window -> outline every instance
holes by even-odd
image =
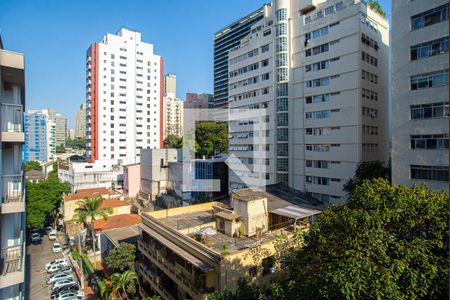
[[[268,44],[261,47],[261,53],[265,53],[265,52],[269,51],[269,45]]]
[[[325,9],[325,15],[329,15],[334,13],[334,6],[330,6],[326,8]]]
[[[288,114],[286,113],[281,113],[277,114],[277,126],[288,126]]]
[[[282,67],[287,66],[288,59],[287,54],[288,53],[278,53],[276,56],[276,66],[278,67]]]
[[[269,27],[269,29],[264,31],[263,34],[264,38],[265,37],[271,34],[271,30]]]
[[[287,35],[287,24],[285,23],[281,23],[276,26],[276,36]]]
[[[448,85],[448,70],[442,70],[444,71],[440,71],[412,76],[410,78],[410,84],[411,90],[415,90],[427,88],[446,86]]]
[[[277,112],[288,111],[288,99],[286,98],[281,98],[277,99]]]
[[[344,8],[342,0],[341,2],[336,3],[335,7],[337,12],[338,11],[339,11],[343,9]]]
[[[415,30],[435,24],[444,21],[448,20],[448,4],[446,4],[441,6],[427,11],[417,15],[411,17],[411,30]]]
[[[286,143],[278,143],[277,146],[277,156],[288,156],[288,144]]]
[[[309,96],[305,98],[306,102],[306,104],[319,103],[324,102],[328,102],[330,99],[330,94],[320,94],[322,95]]]
[[[377,58],[374,57],[368,54],[363,51],[361,53],[361,57],[362,61],[366,62],[376,67],[378,66],[378,62]]]
[[[311,80],[305,82],[306,86],[306,87],[310,88],[314,88],[322,86],[328,86],[330,82],[330,77],[326,77],[322,78]]]
[[[285,20],[287,20],[287,9],[285,8],[281,8],[276,11],[276,18],[277,22]]]
[[[449,147],[448,138],[448,134],[437,134],[433,135],[411,135],[410,139],[411,141],[411,149],[437,149],[439,150],[444,149],[448,149]]]
[[[427,180],[438,181],[444,181],[448,182],[449,178],[449,169],[448,167],[438,166],[431,166],[415,165],[411,165],[410,168],[410,173],[411,179]]]
[[[433,104],[411,105],[410,108],[411,119],[418,119],[437,118],[448,117],[449,115],[449,104],[447,103],[431,103]]]
[[[287,38],[285,37],[278,37],[276,41],[276,51],[279,52],[288,51],[287,44]]]
[[[414,61],[420,59],[437,55],[443,54],[448,52],[448,37],[447,37],[439,39],[420,44],[414,45],[410,47],[410,59]]]
[[[277,96],[288,96],[288,87],[287,83],[279,83],[281,84],[277,84]]]
[[[278,158],[277,161],[277,171],[288,171],[288,159],[284,158]]]
[[[288,69],[286,68],[280,68],[278,69],[277,70],[277,82],[287,81],[288,79]],[[268,77],[267,75],[267,79],[269,79]]]
[[[288,128],[277,128],[277,141],[288,141]]]
[[[274,261],[273,257],[267,257],[262,260],[263,271],[263,275],[274,273],[275,270],[274,265]]]

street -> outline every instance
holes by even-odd
[[[52,246],[54,242],[48,239],[48,235],[43,235],[41,243],[35,245],[31,244],[27,246],[27,273],[26,275],[28,279],[27,284],[27,299],[33,300],[48,299],[50,294],[49,289],[45,281],[47,274],[44,269],[45,264],[57,258],[63,257],[62,253],[52,253]]]

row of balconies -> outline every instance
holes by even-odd
[[[14,104],[0,103],[0,140],[3,142],[17,142],[24,143],[23,118],[23,106],[19,104]]]

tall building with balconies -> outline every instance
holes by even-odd
[[[13,52],[5,50],[0,37],[0,140],[1,144],[0,157],[1,182],[0,186],[1,202],[0,225],[1,230],[0,239],[1,247],[0,258],[0,299],[24,299],[25,264],[25,227],[24,176],[22,166],[22,147],[24,143],[24,135],[23,116],[25,104],[25,70],[23,54]]]
[[[55,127],[55,142],[57,146],[63,145],[64,146],[66,142],[67,138],[67,119],[63,116],[52,109],[49,109],[48,111],[50,118],[54,123]]]
[[[219,31],[215,33],[214,38],[214,108],[228,108],[228,54],[229,50],[239,45],[241,40],[250,33],[252,25],[260,20],[263,16],[263,8],[259,8],[259,9],[236,21]]]
[[[55,120],[47,108],[42,110],[28,110],[24,115],[25,146],[24,147],[24,161],[33,161],[48,162],[56,159],[56,135]]]
[[[449,40],[448,1],[442,0],[416,1],[401,0],[393,1],[392,28],[392,159],[392,181],[396,184],[404,184],[410,186],[414,184],[425,183],[431,190],[449,192],[449,119],[449,96],[448,89],[449,65],[448,44]]]
[[[387,162],[388,86],[389,73],[388,64],[389,27],[386,19],[366,6],[363,1],[345,0],[316,1],[312,0],[297,1],[277,0],[270,5],[264,6],[262,19],[252,25],[250,33],[237,47],[229,51],[228,73],[230,134],[230,150],[238,159],[230,178],[230,187],[261,186],[276,183],[284,183],[296,189],[306,191],[326,203],[344,202],[346,198],[343,186],[347,180],[353,176],[359,162],[376,160]]]
[[[183,106],[183,101],[176,97],[176,74],[167,74],[164,78],[164,86],[163,109],[163,126],[164,138],[170,135],[180,136],[182,135],[183,117],[184,113]]]
[[[90,162],[101,160],[129,161],[133,162],[140,156],[140,149],[162,147],[163,135],[163,62],[162,57],[154,54],[153,45],[142,41],[140,32],[122,28],[115,34],[106,34],[101,42],[92,44],[87,53],[87,70],[86,79],[87,92],[86,96],[87,132],[87,152]]]

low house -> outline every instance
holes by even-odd
[[[32,170],[25,172],[25,179],[30,182],[36,183],[41,181],[45,179],[45,175],[40,171],[35,170]]]

